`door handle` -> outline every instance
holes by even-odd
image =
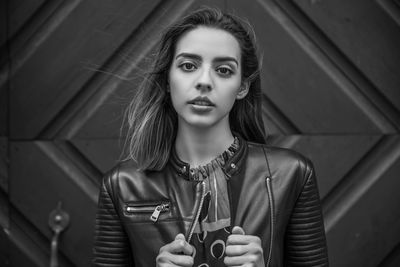
[[[50,213],[49,218],[49,226],[52,230],[53,232],[53,236],[51,242],[51,248],[50,267],[58,267],[58,253],[59,237],[62,231],[64,231],[67,226],[68,226],[69,222],[69,214],[63,210],[61,208],[62,204],[63,203],[59,202],[56,209],[55,209]]]

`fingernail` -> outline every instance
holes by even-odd
[[[244,230],[240,227],[239,226],[235,226],[232,231],[232,233],[237,234],[245,235],[245,234]]]
[[[182,233],[178,233],[180,234],[176,235],[175,240],[181,239],[179,240],[185,240],[185,238],[183,234]]]

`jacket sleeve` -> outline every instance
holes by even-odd
[[[306,180],[293,210],[286,232],[285,241],[285,258],[286,266],[328,266],[328,260],[327,247],[320,199],[316,180],[313,168],[311,163],[307,161],[305,175]]]
[[[101,266],[114,267],[133,266],[130,247],[128,238],[115,207],[113,200],[111,197],[112,193],[111,176],[106,176],[103,180],[100,192],[95,225],[95,233],[92,266],[100,267]]]

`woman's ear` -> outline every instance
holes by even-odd
[[[241,99],[242,99],[247,95],[249,91],[250,83],[247,81],[243,81],[241,85],[237,94],[236,99],[240,100]]]

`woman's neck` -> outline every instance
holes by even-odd
[[[205,129],[194,127],[178,127],[177,138],[176,136],[175,147],[177,154],[180,159],[194,167],[207,164],[208,163],[226,150],[233,142],[234,138],[228,124],[228,127],[213,127]]]

